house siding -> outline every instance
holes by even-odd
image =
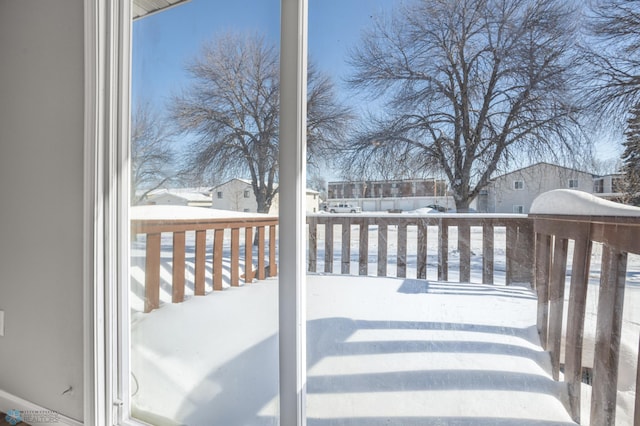
[[[255,213],[257,212],[257,203],[252,186],[248,181],[241,179],[234,179],[217,186],[212,189],[212,202],[211,207],[216,209]],[[307,212],[311,213],[319,211],[319,193],[308,189],[306,199]],[[278,215],[279,209],[279,195],[276,193],[273,199],[271,207],[268,214],[273,215]],[[248,191],[248,197],[245,197],[245,191]]]
[[[586,172],[546,163],[539,163],[534,165],[497,177],[486,187],[484,192],[476,200],[477,209],[481,212],[500,213],[518,213],[514,210],[522,205],[522,213],[528,214],[535,198],[545,192],[556,189],[573,189],[593,193],[594,176]],[[522,182],[522,188],[517,190],[515,182]],[[573,180],[576,186],[570,188],[570,180]]]

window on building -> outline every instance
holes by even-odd
[[[250,212],[250,209],[248,208],[244,208],[243,212]]]
[[[598,179],[594,181],[594,193],[602,193],[604,189],[604,184],[603,179]]]
[[[517,190],[523,190],[524,188],[524,181],[518,180],[516,181],[514,181],[514,189]]]
[[[218,199],[222,199],[223,197],[223,193],[222,191],[218,191],[217,193],[217,197]]]
[[[524,212],[524,206],[522,205],[514,205],[513,208],[513,213],[516,214],[523,214]]]
[[[245,190],[244,193],[244,198],[250,198],[250,190]]]
[[[578,179],[570,179],[569,182],[569,188],[578,188]]]

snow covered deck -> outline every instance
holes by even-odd
[[[470,215],[318,215],[308,217],[308,333],[307,416],[309,425],[495,425],[505,424],[562,425],[574,421],[592,425],[640,424],[640,383],[638,347],[640,329],[640,210],[600,200],[583,193],[562,190],[539,197],[530,216]],[[275,217],[220,217],[219,212],[153,210],[133,213],[132,270],[130,305],[132,314],[131,365],[133,415],[154,424],[278,425],[278,288],[293,284],[277,281]],[[517,283],[532,283],[535,293]]]
[[[536,326],[536,296],[527,288],[473,284],[430,282],[425,280],[327,275],[311,275],[308,279],[308,348],[307,413],[309,426],[342,425],[495,425],[518,424],[553,425],[574,424],[564,404],[566,386],[553,380],[549,355],[541,349]],[[168,305],[139,317],[133,326],[132,371],[135,378],[134,415],[153,424],[224,425],[277,425],[278,399],[277,279],[272,279]]]

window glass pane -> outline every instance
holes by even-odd
[[[635,389],[639,328],[634,321],[638,259],[623,252],[640,250],[625,234],[635,226],[612,213],[610,228],[581,215],[600,203],[585,192],[616,198],[618,177],[604,176],[577,166],[589,148],[576,141],[576,155],[565,162],[559,137],[573,125],[558,118],[566,113],[545,115],[571,97],[572,58],[564,55],[574,47],[571,24],[582,20],[581,9],[565,9],[567,2],[399,1],[309,0],[309,65],[335,81],[336,99],[349,119],[345,133],[333,137],[335,148],[324,152],[310,140],[308,182],[321,192],[319,214],[308,210],[307,307],[308,354],[307,409],[309,424],[327,425],[518,424],[532,423],[573,424],[578,417],[589,418],[589,395],[610,392],[622,423],[627,424]],[[601,358],[594,357],[596,328],[623,325],[608,338]],[[582,413],[571,412],[567,394],[559,395],[550,389],[568,389],[576,390],[582,382]],[[534,82],[544,73],[529,73],[549,60],[549,50],[557,53],[551,67],[565,77]],[[583,191],[558,191],[536,207],[550,212],[527,216],[538,197],[566,187]],[[606,363],[602,388],[593,383],[592,366]],[[608,385],[616,381],[610,356],[622,365],[617,390]],[[585,325],[585,352],[572,352]],[[496,151],[500,138],[515,142]],[[616,246],[614,250],[596,242],[600,238]],[[562,89],[549,98],[550,88]],[[529,105],[517,113],[520,101]]]
[[[277,232],[278,214],[279,35],[280,4],[278,0],[247,0],[225,1],[193,0],[133,21],[131,195],[130,215],[132,219],[130,303],[130,416],[150,424],[227,425],[279,425]]]

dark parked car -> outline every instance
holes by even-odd
[[[447,212],[448,209],[446,207],[435,204],[431,204],[433,205],[429,205],[425,207],[430,208],[439,212],[444,213],[442,212]]]

